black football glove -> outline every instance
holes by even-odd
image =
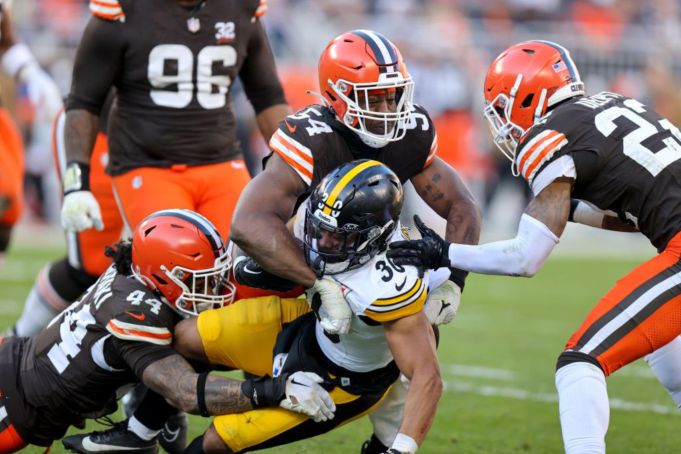
[[[415,223],[422,236],[420,240],[409,240],[392,242],[387,253],[388,258],[397,265],[407,265],[414,266],[421,269],[434,269],[451,266],[448,253],[450,243],[441,238],[437,233],[425,225],[418,215],[414,215],[414,219]]]

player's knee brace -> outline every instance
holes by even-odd
[[[584,362],[592,364],[603,370],[603,368],[597,359],[587,354],[581,352],[571,351],[564,351],[559,355],[556,366],[556,370],[557,370],[569,364],[579,362]]]

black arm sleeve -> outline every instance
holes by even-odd
[[[73,71],[71,88],[65,106],[66,111],[74,109],[83,109],[99,116],[110,89],[118,76],[122,63],[125,43],[122,23],[105,20],[92,16],[85,30],[78,48]]]
[[[292,290],[299,285],[295,283],[264,270],[256,261],[249,257],[236,261],[233,271],[235,280],[240,284],[259,289],[276,291],[281,292],[286,292]]]
[[[248,54],[240,71],[239,76],[243,84],[245,92],[256,113],[275,105],[286,103],[284,92],[277,74],[273,55],[263,24],[258,20],[255,25],[256,29],[249,43]]]

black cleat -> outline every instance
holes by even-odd
[[[178,410],[176,413],[169,417],[159,435],[158,440],[162,448],[169,454],[178,454],[182,453],[187,445],[188,437],[188,419],[186,413]]]
[[[363,443],[361,447],[361,454],[379,454],[388,452],[389,448],[382,443],[376,436],[375,434],[372,434],[371,438]]]
[[[101,454],[114,453],[118,454],[124,452],[129,453],[150,454],[154,454],[158,452],[158,446],[155,438],[149,441],[144,440],[132,432],[127,429],[128,421],[125,420],[115,424],[110,428],[104,431],[98,431],[89,433],[70,436],[63,439],[62,442],[65,448],[73,452],[82,453],[94,453]]]

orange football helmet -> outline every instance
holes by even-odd
[[[544,116],[549,108],[568,98],[586,94],[578,71],[567,50],[558,44],[547,41],[537,40],[524,42],[512,46],[500,54],[491,65],[487,73],[484,84],[484,95],[486,103],[484,114],[490,125],[495,143],[506,157],[514,161],[516,148],[520,139],[538,120]]]
[[[205,309],[221,307],[232,302],[234,298],[235,288],[228,278],[231,267],[231,258],[230,253],[223,244],[220,234],[209,220],[197,213],[184,209],[160,210],[145,218],[135,229],[132,240],[132,271],[134,276],[150,288],[159,292],[162,296],[164,301],[181,314],[197,315]]]
[[[341,34],[327,45],[320,58],[318,69],[320,90],[325,103],[333,109],[338,119],[359,136],[368,145],[378,149],[390,142],[401,140],[406,133],[406,123],[413,108],[413,82],[400,53],[396,46],[381,34],[370,30],[356,30]],[[382,112],[369,110],[369,95],[382,92],[395,92],[395,112]],[[367,122],[380,127],[367,127]]]

